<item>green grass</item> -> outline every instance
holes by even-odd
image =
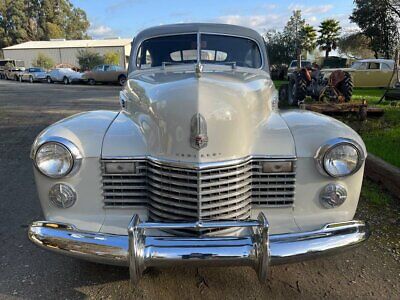
[[[392,199],[387,192],[386,192],[377,184],[369,180],[364,180],[361,192],[361,197],[368,200],[368,202],[375,206],[381,207],[388,204],[392,201]]]
[[[367,103],[372,104],[377,104],[377,103],[383,95],[385,91],[385,89],[381,89],[363,88],[355,88],[353,92],[353,100],[356,101],[360,101],[364,99],[367,100]]]

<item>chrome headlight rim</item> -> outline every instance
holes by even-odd
[[[83,158],[81,153],[76,145],[72,142],[67,139],[60,137],[47,137],[49,138],[41,139],[37,140],[33,145],[31,151],[31,158],[33,161],[34,165],[39,172],[45,176],[54,179],[58,179],[74,175],[79,169],[81,165],[82,158]],[[40,148],[49,143],[53,143],[58,145],[62,147],[69,152],[72,158],[72,163],[69,169],[64,174],[60,175],[50,175],[45,173],[38,167],[36,157],[38,152]]]
[[[339,137],[340,138],[335,138],[328,141],[317,150],[315,157],[317,168],[321,174],[333,178],[341,178],[350,176],[356,173],[360,169],[364,162],[366,157],[363,149],[360,144],[353,140],[352,139]],[[358,160],[356,165],[354,169],[350,173],[342,175],[338,175],[332,174],[327,170],[326,170],[324,162],[326,155],[333,149],[337,147],[343,145],[347,145],[353,147],[356,151],[358,155]]]

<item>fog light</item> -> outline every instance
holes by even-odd
[[[334,208],[339,206],[343,204],[347,198],[347,192],[345,188],[341,185],[331,183],[333,184],[328,184],[322,191],[320,195],[320,200],[322,205],[326,208]]]
[[[68,208],[72,206],[76,201],[77,195],[76,197],[76,192],[69,186],[65,184],[56,184],[50,189],[49,193],[49,197],[50,203],[59,208]]]

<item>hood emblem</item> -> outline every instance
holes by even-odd
[[[207,124],[205,118],[199,113],[198,113],[194,115],[193,116],[191,120],[191,139],[190,137],[192,147],[199,150],[207,146],[208,142],[207,129]]]

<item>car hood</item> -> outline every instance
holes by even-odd
[[[130,75],[124,94],[127,99],[126,106],[126,114],[135,125],[141,136],[142,145],[146,155],[165,159],[196,162],[237,159],[254,154],[257,142],[261,137],[270,117],[273,112],[273,98],[277,94],[268,73],[258,70],[215,66],[206,68],[200,74],[195,72],[194,68],[170,67],[165,70],[135,72]],[[103,154],[107,156],[118,152],[112,144],[120,144],[112,137],[106,137]],[[286,149],[280,149],[281,153],[292,152],[292,140]],[[281,121],[279,127],[288,133],[288,129]],[[120,156],[132,156],[125,153]]]

